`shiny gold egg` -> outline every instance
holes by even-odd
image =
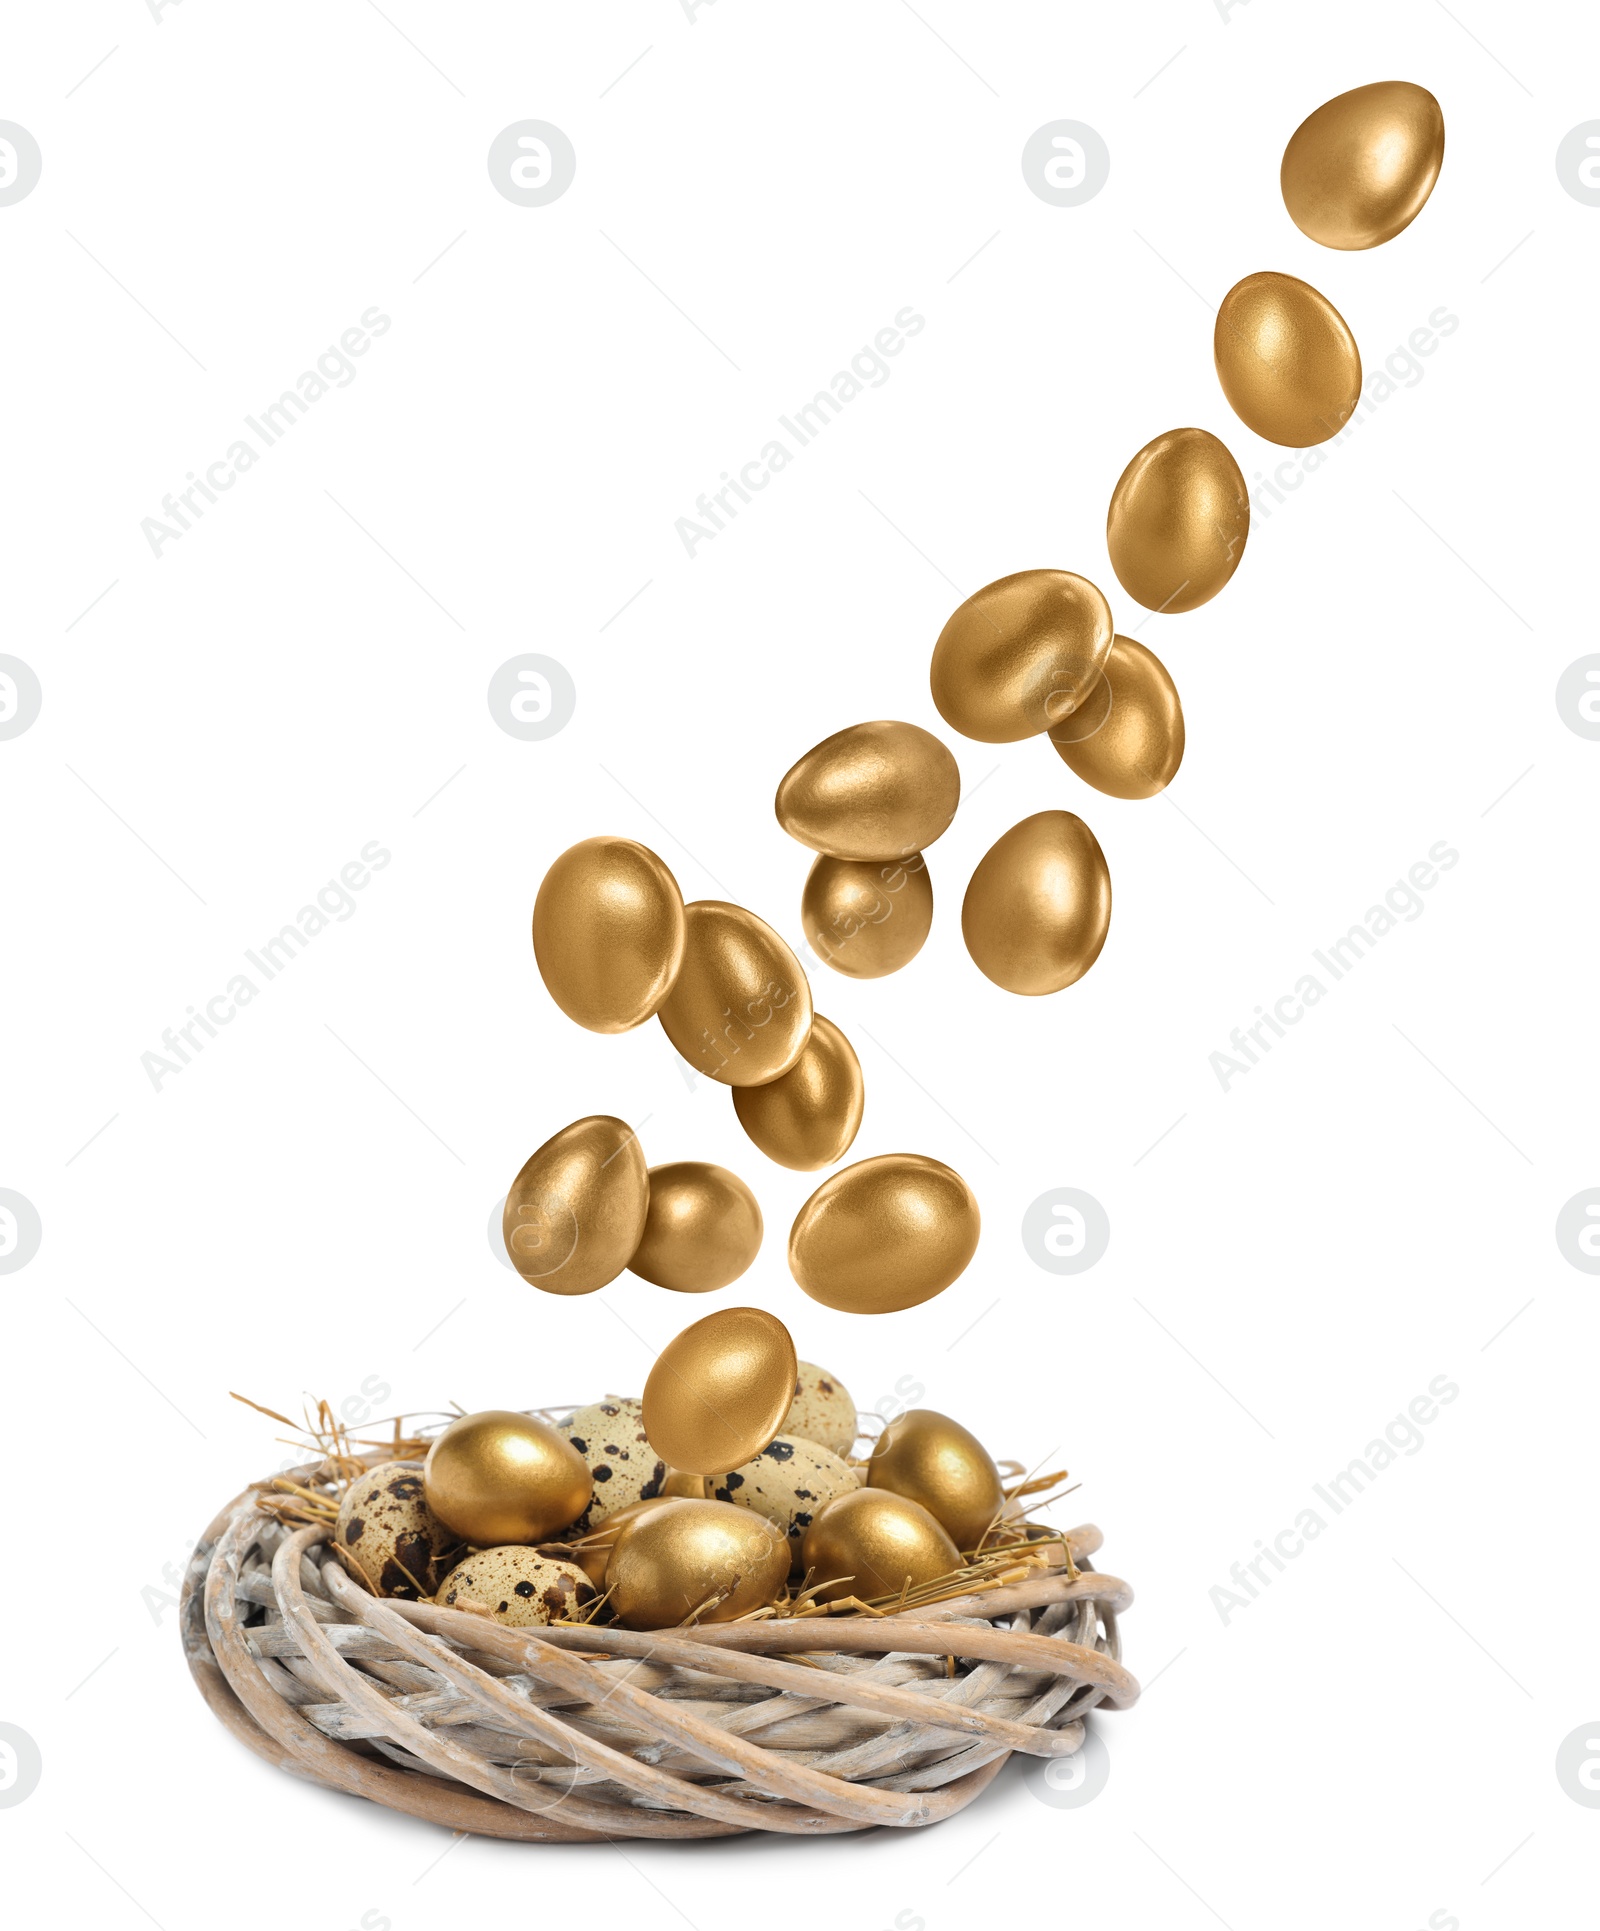
[[[978,864],[969,883],[962,910],[963,935],[970,955],[987,977],[1010,992],[1037,996],[1059,991],[1082,977],[1097,960],[1108,932],[1111,909],[1111,884],[1104,854],[1088,825],[1071,813],[1055,810],[1033,814],[1003,835]]]
[[[426,1505],[422,1463],[390,1461],[372,1468],[352,1481],[341,1499],[334,1535],[335,1543],[376,1594],[409,1600],[431,1597],[461,1540]]]
[[[930,676],[932,695],[942,717],[964,736],[986,742],[1015,742],[1043,732],[1070,714],[1091,690],[1108,656],[1113,636],[1112,616],[1103,594],[1087,580],[1062,570],[1034,569],[1004,577],[975,592],[956,609],[943,628],[934,648]]]
[[[1300,125],[1285,148],[1279,177],[1284,203],[1295,224],[1314,241],[1338,250],[1365,250],[1386,242],[1406,228],[1426,204],[1441,171],[1445,141],[1444,119],[1438,102],[1428,90],[1409,82],[1389,81],[1360,86],[1323,103]]]
[[[817,744],[789,770],[778,786],[775,808],[778,821],[790,836],[819,853],[841,859],[868,860],[911,854],[934,842],[951,824],[959,801],[960,779],[955,759],[943,742],[925,730],[905,722],[875,721],[848,727]]]
[[[950,1418],[933,1410],[913,1409],[893,1420],[877,1441],[868,1467],[867,1483],[918,1502],[938,1520],[962,1552],[973,1552],[1000,1514],[1006,1498],[1000,1475],[990,1454],[971,1432]]]
[[[1132,458],[1114,487],[1107,518],[1107,547],[1115,574],[1126,592],[1150,610],[1171,614],[1190,611],[1214,597],[1231,578],[1243,554],[1249,527],[1249,504],[1245,481],[1231,453],[1218,438],[1198,428],[1179,428],[1153,439]]]
[[[672,1044],[695,1071],[734,1088],[759,1085],[785,1074],[801,1056],[811,1029],[813,1010],[809,985],[796,957],[776,932],[748,910],[722,901],[694,901],[686,907],[686,947],[676,982],[657,1015]]]
[[[688,1326],[663,1347],[647,1379],[643,1399],[643,1421],[649,1440],[674,1469],[708,1476],[743,1464],[776,1435],[793,1396],[798,1365],[793,1342],[783,1322],[761,1309],[743,1307],[722,1310]]]
[[[730,1171],[713,1163],[684,1161],[649,1169],[650,1199],[644,1234],[630,1261],[630,1271],[653,1284],[679,1292],[698,1293],[724,1288],[746,1271],[759,1252],[763,1231],[761,1211],[749,1187]]]
[[[598,1589],[604,1586],[606,1570],[614,1547],[623,1530],[640,1516],[674,1499],[663,1493],[634,1501],[606,1516],[600,1524],[580,1535],[569,1534],[569,1539],[541,1545],[539,1552],[577,1565]]]
[[[981,1229],[978,1203],[961,1175],[934,1159],[912,1154],[890,1154],[863,1160],[826,1179],[801,1208],[791,1228],[788,1253],[791,1272],[804,1292],[824,1305],[845,1312],[876,1314],[913,1307],[938,1295],[962,1273],[975,1253]]]
[[[605,1577],[611,1610],[621,1624],[632,1629],[670,1629],[692,1617],[698,1622],[726,1622],[772,1602],[783,1588],[790,1568],[790,1548],[784,1533],[763,1515],[719,1501],[677,1499],[638,1517],[624,1528],[611,1554]]]
[[[470,1543],[483,1546],[541,1541],[577,1520],[590,1501],[592,1475],[583,1457],[552,1427],[531,1415],[490,1409],[460,1417],[432,1442],[423,1468],[426,1503],[447,1527]]]
[[[802,895],[802,925],[807,939],[824,963],[848,977],[864,979],[881,977],[898,970],[918,954],[932,928],[933,894],[926,863],[919,851],[904,859],[855,861],[821,855],[812,865]]]
[[[849,1457],[859,1432],[858,1416],[853,1398],[839,1377],[811,1362],[798,1362],[795,1397],[783,1422],[781,1434],[813,1441],[843,1457]]]
[[[917,1501],[868,1485],[836,1496],[818,1511],[802,1539],[801,1566],[813,1582],[828,1585],[816,1591],[816,1600],[829,1601],[855,1596],[867,1601],[912,1591],[942,1578],[961,1566],[960,1551],[940,1523]]]
[[[464,1608],[470,1605],[508,1627],[534,1627],[582,1620],[582,1612],[596,1600],[597,1590],[584,1570],[573,1562],[521,1545],[481,1549],[462,1560],[442,1582],[436,1600],[441,1607]]]
[[[1214,361],[1227,401],[1246,426],[1270,442],[1293,448],[1307,448],[1335,436],[1350,418],[1360,398],[1362,377],[1359,349],[1341,314],[1316,289],[1288,275],[1265,271],[1245,277],[1228,292],[1219,308],[1214,331]]]
[[[565,1295],[588,1294],[607,1284],[625,1269],[643,1234],[648,1208],[649,1186],[644,1157],[632,1127],[612,1116],[590,1116],[562,1129],[529,1157],[509,1189],[503,1213],[503,1236],[509,1257],[522,1279],[547,1292]]]
[[[544,983],[562,1010],[579,1024],[599,1033],[618,1033],[636,1027],[654,1015],[671,987],[681,963],[685,940],[684,908],[677,882],[665,863],[649,848],[622,837],[600,836],[586,839],[563,852],[548,869],[536,898],[531,929],[536,961]]]
[[[1106,795],[1127,799],[1143,799],[1157,795],[1178,772],[1185,746],[1184,720],[1177,690],[1162,662],[1143,645],[1118,635],[1098,688],[1081,708],[1048,735],[1061,758],[1083,780]]]
[[[731,1098],[740,1124],[757,1147],[776,1163],[795,1170],[813,1171],[841,1159],[857,1135],[864,1109],[864,1084],[859,1061],[843,1032],[830,1020],[817,1013],[807,1045],[795,1065],[778,1079],[756,1087],[734,1087]]]

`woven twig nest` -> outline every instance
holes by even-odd
[[[1117,1617],[1132,1598],[1126,1583],[1088,1568],[1100,1531],[1082,1526],[1067,1537],[1078,1575],[1059,1572],[892,1616],[838,1615],[714,1624],[651,1634],[593,1625],[514,1630],[475,1613],[374,1597],[352,1580],[327,1544],[331,1525],[293,1527],[260,1509],[261,1484],[229,1503],[197,1546],[186,1577],[181,1622],[190,1669],[213,1712],[258,1755],[285,1771],[461,1832],[543,1842],[705,1838],[759,1830],[805,1835],[940,1822],[976,1798],[1014,1750],[1048,1759],[1080,1749],[1086,1711],[1129,1707],[1139,1687],[1120,1662]],[[297,1479],[326,1479],[326,1465],[311,1464]]]

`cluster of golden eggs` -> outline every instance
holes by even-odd
[[[1008,1497],[994,1458],[967,1429],[935,1411],[913,1410],[895,1419],[858,1458],[859,1416],[843,1382],[762,1335],[742,1374],[728,1365],[726,1338],[711,1342],[689,1330],[672,1344],[680,1358],[662,1382],[664,1352],[641,1397],[606,1397],[553,1422],[537,1414],[497,1409],[461,1416],[433,1441],[424,1462],[385,1462],[353,1480],[342,1497],[333,1539],[343,1559],[376,1594],[474,1610],[515,1628],[606,1619],[632,1629],[665,1630],[688,1622],[732,1620],[785,1602],[790,1609],[879,1603],[953,1579],[1008,1514]],[[734,1388],[744,1433],[706,1404],[674,1407],[679,1374],[709,1351],[722,1361],[718,1393]]]
[[[735,1113],[748,1138],[779,1165],[810,1172],[838,1162],[854,1141],[865,1107],[860,1061],[840,1028],[815,1011],[807,976],[788,944],[754,912],[723,901],[684,902],[674,875],[656,853],[627,838],[602,836],[583,840],[556,858],[538,889],[532,923],[534,956],[547,989],[566,1015],[592,1031],[618,1034],[655,1018],[688,1065],[731,1090]],[[534,1151],[509,1188],[502,1223],[507,1254],[524,1281],[554,1294],[587,1295],[626,1271],[679,1293],[715,1291],[734,1282],[754,1261],[763,1239],[762,1212],[745,1181],[719,1165],[688,1160],[648,1168],[638,1137],[624,1121],[603,1114],[574,1121]],[[859,1161],[826,1178],[802,1206],[791,1227],[788,1254],[792,1275],[811,1298],[841,1311],[882,1314],[932,1299],[960,1275],[976,1250],[980,1224],[977,1202],[959,1173],[927,1156],[897,1152]]]
[[[1167,667],[1145,646],[1116,632],[1110,605],[1096,585],[1067,571],[1033,568],[990,583],[957,607],[934,646],[930,678],[933,700],[944,720],[965,737],[993,744],[1046,736],[1065,763],[1092,788],[1121,800],[1153,798],[1171,782],[1185,753],[1184,716]],[[961,920],[968,951],[990,980],[1017,994],[1050,994],[1080,979],[1101,952],[1109,925],[1112,887],[1104,855],[1091,829],[1071,812],[1048,809],[1016,824],[981,860],[968,887]],[[1371,248],[1401,232],[1428,200],[1443,161],[1444,118],[1431,92],[1406,82],[1385,82],[1354,90],[1320,106],[1295,132],[1282,159],[1281,188],[1291,218],[1312,240],[1340,250]],[[1216,597],[1238,569],[1249,532],[1249,497],[1243,476],[1229,448],[1206,430],[1187,426],[1158,436],[1134,454],[1112,491],[1106,523],[1107,552],[1119,585],[1137,603],[1158,615],[1190,612]],[[1216,315],[1213,357],[1224,396],[1245,427],[1273,443],[1305,449],[1340,434],[1358,407],[1363,383],[1359,349],[1343,317],[1321,293],[1293,276],[1265,271],[1247,276],[1227,293]]]
[[[782,937],[747,908],[714,899],[687,903],[660,856],[628,838],[595,836],[561,854],[542,881],[532,919],[535,957],[551,996],[576,1023],[606,1034],[655,1019],[690,1068],[729,1088],[740,1126],[762,1152],[788,1168],[812,1172],[839,1162],[854,1142],[865,1107],[861,1065],[843,1031],[815,1009],[805,970]],[[1111,798],[1147,800],[1171,783],[1185,752],[1183,707],[1167,667],[1144,645],[1117,632],[1108,599],[1088,579],[1060,569],[1028,569],[984,586],[950,615],[931,653],[930,692],[940,717],[967,739],[1002,744],[1043,736],[1083,782]],[[879,719],[842,729],[807,751],[779,782],[774,808],[784,830],[815,854],[801,897],[802,929],[819,959],[848,978],[874,980],[917,956],[932,927],[933,893],[926,852],[955,818],[960,772],[948,746],[914,723]],[[753,1262],[763,1235],[752,1191],[724,1167],[690,1161],[650,1169],[624,1122],[601,1115],[574,1122],[532,1154],[508,1193],[504,1225],[507,1250],[522,1278],[552,1293],[587,1294],[627,1270],[674,1291],[706,1292],[730,1284]],[[787,1251],[796,1282],[823,1305],[855,1312],[892,1312],[930,1299],[960,1275],[977,1247],[979,1211],[965,1180],[938,1160],[897,1152],[857,1162],[825,1179],[794,1219]],[[1109,931],[1113,889],[1105,855],[1091,827],[1069,810],[1045,809],[1010,827],[976,864],[962,901],[962,937],[979,970],[1007,992],[1042,997],[1074,985],[1098,960]],[[1371,248],[1402,232],[1427,202],[1443,161],[1444,119],[1432,94],[1407,82],[1360,87],[1319,107],[1291,137],[1280,184],[1289,215],[1312,240],[1340,250]],[[1249,533],[1249,496],[1237,461],[1216,435],[1190,426],[1155,437],[1128,462],[1109,499],[1106,546],[1117,581],[1134,602],[1159,615],[1190,612],[1217,596],[1238,569]],[[1344,318],[1317,289],[1279,272],[1243,278],[1218,308],[1213,353],[1224,396],[1246,427],[1274,443],[1307,448],[1341,432],[1361,400],[1361,356]]]

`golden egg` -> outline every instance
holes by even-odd
[[[796,957],[775,931],[746,909],[719,901],[696,901],[686,906],[686,947],[676,982],[657,1015],[672,1044],[695,1071],[733,1087],[754,1086],[778,1078],[798,1061],[810,1033],[813,1012],[809,985]]]
[[[891,1422],[876,1444],[868,1467],[867,1483],[918,1502],[938,1520],[962,1552],[973,1552],[998,1516],[1006,1500],[1000,1474],[990,1454],[972,1433],[950,1418],[933,1410],[913,1409]]]
[[[685,940],[684,908],[677,882],[664,862],[645,846],[621,837],[600,836],[586,839],[561,854],[548,870],[537,894],[531,926],[535,958],[544,983],[562,1010],[579,1024],[599,1033],[617,1033],[634,1028],[653,1016],[671,988],[681,962]]]
[[[1180,428],[1161,435],[1142,448],[1127,465],[1113,491],[1107,518],[1107,548],[1117,578],[1129,595],[1151,610],[1171,614],[1190,611],[1214,597],[1229,582],[1242,556],[1249,529],[1249,501],[1244,479],[1231,453],[1217,437],[1197,428]]]
[[[582,1612],[596,1600],[597,1590],[583,1569],[574,1563],[520,1545],[483,1549],[468,1556],[453,1569],[441,1585],[436,1600],[444,1608],[465,1608],[469,1603],[487,1612],[492,1619],[511,1627],[546,1626],[556,1622],[582,1620]]]
[[[975,1254],[981,1228],[977,1201],[961,1176],[934,1159],[912,1154],[889,1154],[860,1161],[825,1180],[796,1215],[789,1239],[789,1264],[795,1280],[811,1298],[840,1311],[869,1314],[897,1311],[931,1300],[959,1277]]]
[[[1312,240],[1338,250],[1364,250],[1384,243],[1405,229],[1423,208],[1438,178],[1444,154],[1445,130],[1440,104],[1428,90],[1409,82],[1389,81],[1360,86],[1322,104],[1299,126],[1285,149],[1279,177],[1284,203],[1295,224]]]
[[[390,1461],[372,1468],[352,1481],[342,1497],[335,1530],[335,1543],[376,1594],[410,1600],[432,1596],[460,1538],[446,1527],[426,1504],[422,1463]]]
[[[986,976],[1009,992],[1043,996],[1064,988],[1082,977],[1097,960],[1109,930],[1112,888],[1104,855],[1088,825],[1071,813],[1055,810],[1033,814],[1003,835],[978,864],[969,883],[962,910],[963,935],[970,955]]]
[[[781,1433],[788,1438],[798,1437],[818,1443],[838,1455],[849,1456],[859,1433],[857,1409],[849,1391],[837,1376],[811,1362],[800,1361],[798,1365],[794,1399],[782,1424]]]
[[[761,1515],[720,1501],[677,1499],[640,1516],[626,1526],[613,1549],[605,1577],[611,1611],[624,1626],[635,1629],[669,1629],[691,1618],[703,1622],[726,1622],[772,1602],[783,1588],[790,1568],[790,1544],[776,1525]]]
[[[791,1338],[783,1322],[761,1309],[745,1307],[722,1310],[688,1326],[661,1349],[645,1385],[642,1417],[649,1440],[673,1468],[693,1474],[710,1475],[745,1462],[776,1435],[793,1396],[798,1363]]]
[[[669,1469],[663,1481],[661,1492],[663,1497],[674,1498],[705,1499],[708,1492],[708,1478],[702,1475]]]
[[[786,1535],[794,1561],[799,1559],[802,1539],[818,1511],[836,1496],[859,1487],[857,1472],[840,1456],[814,1441],[779,1435],[740,1468],[710,1478],[711,1497],[756,1512],[770,1520]]]
[[[810,1038],[798,1061],[786,1074],[761,1086],[733,1088],[732,1099],[739,1122],[753,1143],[774,1162],[795,1170],[812,1171],[840,1160],[856,1136],[864,1111],[864,1085],[859,1062],[847,1038],[832,1021],[819,1014],[814,1017]]]
[[[565,1127],[528,1158],[510,1187],[503,1214],[503,1236],[509,1257],[522,1279],[547,1292],[565,1295],[587,1294],[605,1285],[625,1269],[643,1234],[648,1209],[649,1183],[643,1154],[632,1128],[612,1116],[590,1116]]]
[[[1161,661],[1143,645],[1118,635],[1099,686],[1083,707],[1048,735],[1061,758],[1080,778],[1101,792],[1126,800],[1155,797],[1171,780],[1180,766],[1185,746],[1184,720],[1176,687]]]
[[[663,1493],[634,1501],[606,1516],[602,1523],[580,1535],[570,1531],[568,1539],[542,1545],[539,1552],[577,1565],[597,1588],[603,1587],[611,1554],[622,1531],[638,1517],[674,1499]]]
[[[903,859],[856,861],[821,855],[812,865],[802,896],[802,925],[807,939],[824,962],[846,976],[861,979],[878,978],[900,969],[919,953],[932,927],[933,893],[925,859],[918,851]]]
[[[930,680],[934,703],[948,723],[967,737],[987,742],[1015,742],[1043,732],[1075,710],[1096,681],[1111,647],[1114,623],[1103,594],[1087,580],[1062,570],[1034,569],[1007,576],[980,589],[960,605],[945,624],[933,651]]]
[[[913,853],[934,842],[952,822],[959,801],[960,777],[954,757],[939,739],[914,724],[876,720],[847,728],[825,739],[802,757],[779,783],[775,807],[778,821],[790,836],[820,853],[843,859],[872,860]]]
[[[803,1537],[801,1563],[811,1582],[828,1585],[815,1591],[817,1600],[826,1601],[855,1596],[867,1601],[920,1588],[961,1567],[960,1552],[941,1524],[917,1501],[869,1485],[836,1496],[818,1512]]]
[[[743,1181],[725,1168],[711,1163],[684,1161],[649,1169],[650,1199],[643,1237],[629,1262],[630,1271],[649,1282],[674,1291],[696,1293],[724,1288],[746,1271],[759,1252],[764,1228],[757,1200]]]
[[[1227,401],[1247,427],[1271,442],[1298,449],[1318,444],[1337,434],[1353,413],[1361,394],[1362,371],[1358,347],[1342,316],[1316,289],[1288,275],[1265,271],[1245,277],[1228,292],[1219,308],[1214,331],[1214,361]]]
[[[591,1472],[583,1457],[553,1427],[531,1415],[491,1409],[458,1418],[432,1444],[423,1467],[426,1503],[447,1527],[474,1545],[525,1544],[543,1540],[574,1522],[588,1506],[592,1487]]]
[[[635,1502],[665,1493],[669,1470],[645,1435],[640,1398],[609,1395],[604,1400],[579,1407],[559,1425],[558,1432],[587,1464],[593,1486],[587,1506],[572,1524],[570,1533],[579,1535],[595,1528]]]

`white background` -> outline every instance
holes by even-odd
[[[1134,9],[876,0],[851,10],[620,0],[601,9],[351,0],[316,8],[92,0],[9,17],[0,110],[39,140],[43,180],[1,217],[6,635],[43,684],[39,722],[0,749],[7,917],[4,1184],[39,1207],[43,1247],[0,1287],[8,1375],[1,1715],[39,1742],[44,1779],[0,1824],[9,1869],[77,1923],[395,1925],[576,1913],[713,1928],[791,1917],[875,1930],[1049,1911],[1195,1927],[1504,1925],[1570,1916],[1600,1820],[1562,1794],[1554,1752],[1599,1711],[1592,1487],[1596,1285],[1556,1250],[1560,1205],[1595,1183],[1592,810],[1600,749],[1562,726],[1555,679],[1592,647],[1592,324],[1599,214],[1561,191],[1556,143],[1599,110],[1600,31],[1575,8],[1156,0]],[[287,1453],[230,1388],[281,1408],[388,1384],[383,1411],[557,1402],[640,1388],[653,1350],[690,1317],[745,1299],[771,1307],[868,1408],[903,1382],[1020,1460],[1065,1462],[1136,1600],[1124,1636],[1145,1700],[1102,1724],[1113,1776],[1085,1809],[1047,1808],[1015,1763],[978,1804],[936,1832],[793,1843],[538,1850],[447,1836],[272,1773],[225,1736],[189,1685],[164,1584],[221,1501]],[[743,1139],[724,1089],[687,1082],[658,1028],[604,1040],[565,1023],[536,979],[526,927],[538,879],[557,850],[601,830],[651,843],[692,895],[738,899],[795,939],[807,856],[771,818],[778,776],[823,734],[880,715],[944,729],[926,690],[930,645],[959,596],[1016,568],[1071,567],[1118,593],[1103,551],[1106,497],[1134,450],[1179,423],[1219,432],[1250,477],[1281,458],[1228,413],[1211,369],[1211,304],[1261,267],[1310,279],[1340,307],[1374,369],[1441,305],[1461,326],[1253,535],[1234,584],[1203,610],[1141,627],[1183,692],[1189,752],[1166,800],[1127,804],[1087,791],[1043,745],[954,744],[971,800],[931,855],[937,924],[912,968],[875,984],[812,975],[863,1059],[869,1102],[854,1155],[916,1149],[966,1174],[985,1215],[978,1259],[940,1300],[881,1320],[828,1313],[793,1287],[783,1239],[813,1180],[772,1167]],[[718,1159],[756,1187],[768,1239],[742,1283],[695,1306],[629,1278],[575,1302],[526,1290],[490,1252],[488,1216],[526,1154],[568,1119],[601,1111],[640,1121],[648,1159]],[[1057,804],[1083,813],[1105,846],[1117,896],[1109,943],[1089,979],[1047,1002],[1001,994],[961,948],[959,896],[980,853],[1020,817]],[[1389,76],[1430,86],[1449,126],[1444,176],[1413,228],[1370,255],[1321,251],[1288,222],[1275,185],[1286,136],[1332,93]],[[673,526],[906,304],[927,326],[867,392],[692,561]],[[1207,1061],[1441,838],[1460,863],[1266,1061],[1224,1093]],[[393,327],[204,520],[154,558],[139,525],[373,304]],[[194,1063],[154,1091],[140,1060],[372,839],[393,863]],[[1460,1397],[1259,1599],[1225,1623],[1209,1594],[1440,1374]],[[1090,122],[1111,149],[1110,185],[1082,208],[1048,207],[1021,178],[1026,136],[1059,117]],[[1106,1204],[1112,1245],[1090,1274],[1053,1278],[1020,1245],[1024,1208],[1064,1184]],[[577,716],[546,744],[505,735],[484,701],[495,668],[532,649],[571,669]],[[487,178],[491,138],[529,116],[569,133],[578,176],[550,207],[514,207]]]

